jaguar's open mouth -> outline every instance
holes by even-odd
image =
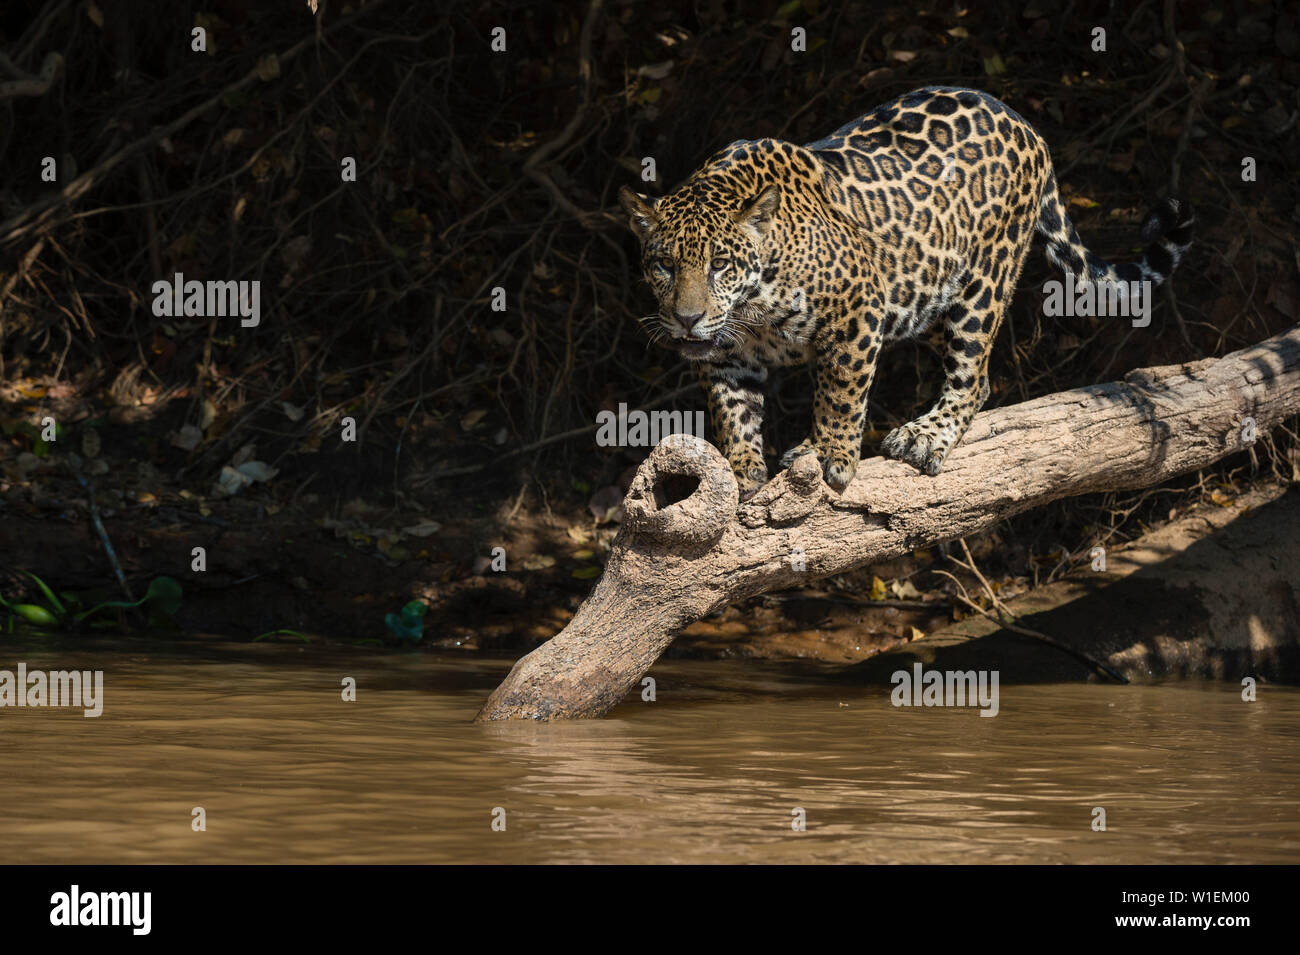
[[[723,335],[720,333],[711,338],[696,338],[692,335],[688,335],[684,338],[673,338],[666,343],[668,347],[689,359],[697,359],[723,347]]]
[[[722,346],[722,337],[719,335],[709,339],[702,339],[691,337],[676,339],[671,342],[672,347],[685,357],[690,358],[702,357],[714,351]]]

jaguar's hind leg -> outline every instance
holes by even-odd
[[[930,475],[938,475],[950,451],[958,444],[989,395],[988,361],[1014,282],[1001,283],[1002,294],[985,279],[975,278],[965,289],[960,300],[946,312],[944,330],[946,346],[944,360],[945,382],[937,401],[929,412],[891,431],[882,442],[880,451],[887,456],[905,462]],[[1019,253],[1022,262],[1026,248]]]

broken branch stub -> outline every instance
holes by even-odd
[[[726,600],[725,591],[697,587],[691,568],[709,560],[737,508],[740,493],[728,463],[711,444],[691,436],[673,436],[656,447],[641,466],[624,501],[625,517],[603,574],[587,600],[561,633],[519,661],[476,718],[480,720],[581,718],[603,715],[639,681],[681,628]]]
[[[638,470],[624,502],[624,526],[634,535],[662,543],[687,548],[711,544],[722,532],[739,501],[738,485],[727,463],[713,446],[702,439],[691,435],[670,435],[655,448]]]
[[[931,477],[890,459],[865,459],[842,496],[829,490],[812,455],[802,457],[743,504],[726,460],[706,442],[686,435],[662,442],[643,463],[625,501],[626,518],[592,594],[561,633],[519,660],[476,717],[481,720],[597,717],[611,709],[634,687],[682,627],[737,599],[810,581],[985,529],[1013,515],[1070,495],[1151,486],[1244,449],[1287,417],[1300,413],[1300,325],[1279,335],[1219,359],[1137,370],[1120,381],[1067,391],[980,414],[939,475]]]

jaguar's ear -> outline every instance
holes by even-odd
[[[766,235],[770,228],[779,205],[780,191],[776,184],[769,184],[754,197],[736,216],[736,220],[739,225],[752,227],[760,238]]]
[[[619,191],[620,204],[629,217],[629,225],[639,238],[643,239],[652,231],[658,220],[654,207],[657,200],[651,200],[647,197],[634,192],[628,186],[622,186]]]

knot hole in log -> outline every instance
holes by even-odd
[[[680,548],[691,548],[710,545],[720,536],[739,505],[739,489],[729,464],[711,444],[697,436],[681,434],[668,436],[655,448],[639,468],[624,503],[624,524],[635,535]]]
[[[700,482],[698,476],[691,474],[674,474],[670,473],[663,475],[659,483],[652,488],[657,507],[661,510],[671,505],[687,499],[698,489]]]

